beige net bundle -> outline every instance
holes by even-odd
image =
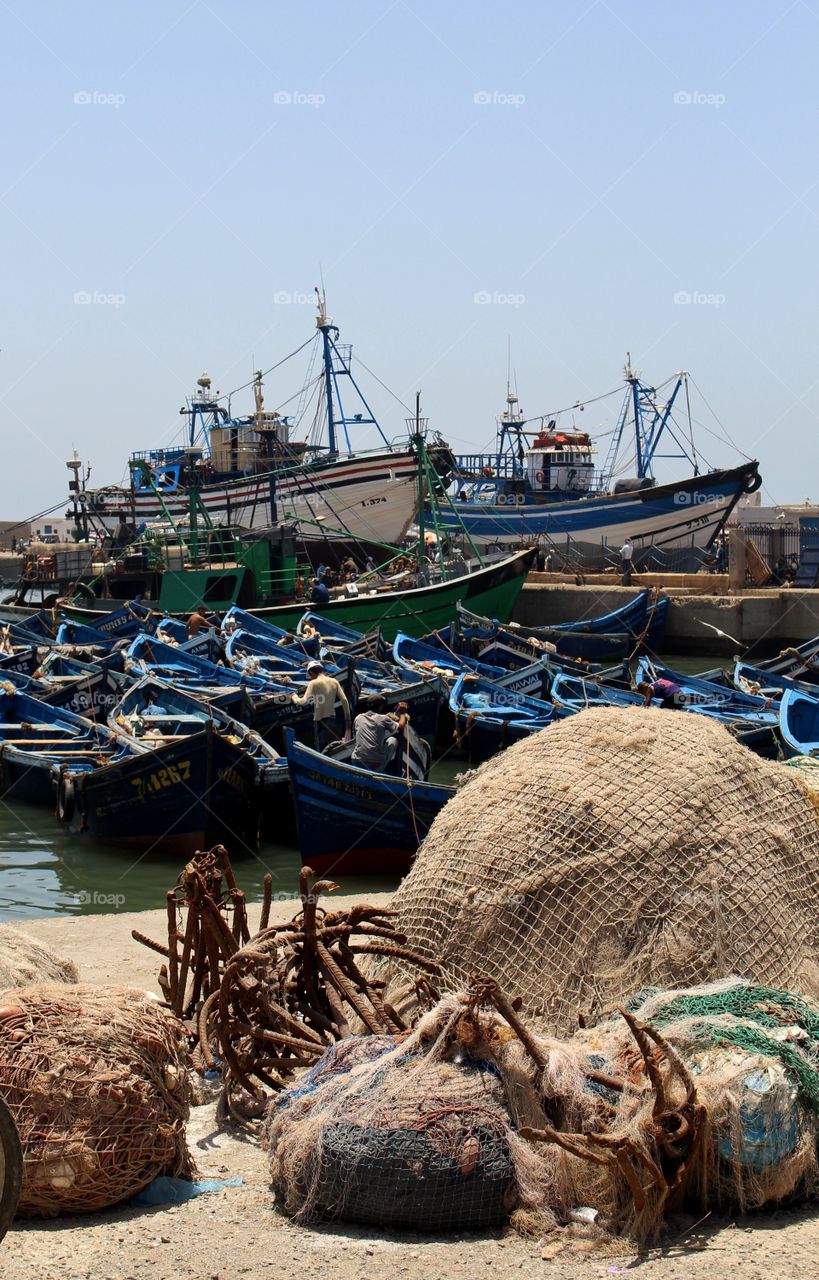
[[[265,1135],[274,1190],[280,1207],[302,1223],[330,1217],[380,1227],[448,1232],[500,1226],[514,1213],[529,1212],[538,1229],[558,1222],[549,1201],[557,1198],[563,1211],[574,1197],[571,1188],[557,1171],[563,1160],[558,1151],[544,1158],[519,1136],[515,1123],[543,1121],[544,1110],[531,1084],[532,1068],[515,1036],[492,1037],[473,1054],[463,1053],[464,1026],[455,1026],[469,1001],[463,994],[447,996],[423,1016],[411,1034],[347,1039],[333,1046],[295,1087],[275,1099],[268,1114]],[[500,1028],[499,1021],[489,1014],[479,1021],[484,1028]],[[477,1021],[470,1021],[469,1042],[482,1038]],[[509,1105],[513,1097],[522,1109]]]
[[[185,1064],[184,1033],[180,1023],[143,992],[123,988],[55,985],[0,992],[0,1092],[17,1123],[24,1154],[24,1179],[18,1213],[44,1216],[95,1211],[129,1198],[160,1174],[181,1175],[192,1170],[185,1142],[185,1125],[189,1112],[189,1087]]]
[[[6,925],[0,927],[0,990],[30,985],[34,983],[51,982],[76,983],[78,979],[76,966],[44,944],[20,930]]]
[[[477,977],[468,991],[447,995],[425,1014],[411,1034],[346,1040],[332,1047],[299,1083],[276,1099],[266,1122],[272,1180],[280,1206],[301,1221],[327,1217],[385,1227],[448,1232],[499,1225],[508,1219],[523,1232],[536,1233],[560,1227],[583,1237],[622,1234],[640,1243],[656,1237],[668,1212],[755,1208],[785,1198],[811,1199],[817,1188],[816,1142],[819,1125],[819,1006],[790,993],[733,979],[689,989],[645,993],[615,1017],[563,1040],[532,1033],[494,983]]]
[[[642,987],[696,984],[734,973],[807,994],[819,994],[819,834],[815,800],[792,771],[758,758],[708,717],[658,709],[588,709],[487,761],[438,815],[411,871],[394,897],[398,926],[419,953],[439,960],[449,990],[466,985],[474,972],[487,973],[524,1000],[524,1011],[558,1033],[577,1027],[578,1014],[597,1016]],[[398,1002],[407,983],[398,963],[387,996]]]

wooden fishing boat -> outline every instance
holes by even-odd
[[[312,707],[292,703],[293,693],[303,694],[307,683],[307,672],[292,671],[285,684],[283,677],[278,680],[217,665],[202,657],[164,644],[153,637],[137,636],[126,652],[126,662],[130,670],[153,675],[167,682],[184,688],[253,728],[278,749],[283,749],[282,731],[287,727],[295,728],[300,736],[309,737],[312,732]],[[351,709],[356,705],[360,683],[354,672],[348,675],[345,689]],[[345,725],[340,702],[336,712],[336,725],[341,734]]]
[[[800,645],[784,649],[776,656],[769,659],[757,660],[755,664],[759,670],[800,680],[813,685],[819,685],[819,635]]]
[[[812,757],[819,756],[819,699],[794,688],[788,688],[783,691],[779,705],[779,730],[786,757],[808,756]]]
[[[642,640],[646,647],[658,652],[662,644],[670,601],[664,596],[654,599],[648,589],[644,589],[632,600],[615,610],[596,616],[559,623],[550,624],[552,630],[604,634],[627,631],[636,639]]]
[[[748,693],[696,676],[682,674],[642,657],[638,662],[635,683],[643,681],[650,682],[658,678],[668,680],[677,685],[685,696],[688,708],[701,707],[745,717],[763,717],[772,724],[776,719],[776,711],[772,708],[770,699]]]
[[[442,641],[440,633],[434,633],[420,641],[400,632],[393,642],[392,652],[395,663],[405,671],[428,678],[438,678],[450,689],[465,672],[475,674],[525,696],[540,697],[544,689],[545,671],[542,659],[536,659],[511,669],[477,659],[456,651]]]
[[[776,716],[769,711],[762,712],[745,709],[733,709],[724,703],[718,706],[702,701],[680,704],[679,712],[698,714],[717,721],[729,732],[755,753],[767,757],[774,758],[780,753]],[[573,714],[594,707],[614,706],[621,707],[645,705],[642,695],[626,689],[600,684],[593,680],[561,673],[554,678],[550,695],[553,703],[567,714]],[[655,699],[651,704],[659,710],[660,702]]]
[[[466,752],[471,761],[485,760],[499,751],[549,726],[561,713],[552,703],[521,695],[466,671],[456,682],[450,694],[449,707],[455,722],[454,734],[457,748]]]
[[[321,645],[334,648],[340,648],[349,653],[381,660],[386,657],[388,647],[383,637],[380,626],[366,635],[352,627],[346,626],[317,611],[309,610],[300,618],[296,631],[300,640],[306,644],[317,639]]]
[[[408,773],[380,773],[354,765],[350,761],[323,754],[300,743],[289,732],[286,744],[302,862],[321,875],[354,874],[396,875],[406,871],[435,817],[455,792],[452,787],[429,783],[424,775],[429,766],[427,755],[426,768],[420,777],[417,763]],[[400,752],[396,768],[404,769],[404,752]]]
[[[214,843],[224,843],[237,852],[253,852],[258,845],[262,811],[286,810],[286,762],[257,735],[222,712],[156,679],[146,678],[130,689],[109,717],[109,726],[132,750],[130,755],[78,776],[69,767],[59,770],[57,811],[71,831],[116,847],[185,857]]]
[[[291,647],[309,657],[316,657],[320,646],[320,636],[316,634],[308,637],[287,630],[261,618],[249,611],[234,606],[223,614],[221,627],[223,635],[227,639],[234,631],[241,630],[286,647]],[[311,616],[305,613],[304,618]]]
[[[0,794],[6,799],[51,806],[53,802],[52,774],[56,768],[67,767],[74,773],[95,769],[104,762],[130,755],[133,749],[105,725],[93,722],[60,707],[50,705],[22,692],[0,692]]]
[[[35,695],[51,705],[63,707],[79,715],[106,720],[108,713],[123,695],[133,679],[123,671],[123,655],[118,652],[95,663],[82,662],[55,651],[47,655],[37,670],[36,677],[43,690]]]
[[[459,624],[465,635],[472,637],[482,636],[488,641],[494,640],[502,627],[518,636],[537,641],[560,658],[581,659],[585,661],[611,663],[626,657],[634,650],[635,642],[630,632],[622,630],[610,633],[563,629],[551,626],[531,627],[515,623],[505,624],[497,619],[480,615],[460,603],[458,608]]]

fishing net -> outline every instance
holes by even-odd
[[[706,1140],[688,1168],[688,1193],[696,1192],[702,1205],[746,1211],[789,1198],[813,1199],[817,1192],[817,1136],[819,1132],[819,1006],[792,993],[732,978],[694,988],[640,993],[627,1006],[642,1023],[652,1026],[683,1064],[691,1096],[700,1112]],[[577,1032],[571,1042],[575,1051],[614,1077],[633,1074],[635,1059],[633,1035],[622,1019],[611,1019],[592,1029]],[[633,1134],[652,1131],[646,1103],[626,1094],[620,1099],[610,1128]],[[670,1092],[687,1087],[685,1074],[674,1081]]]
[[[1,926],[0,931],[0,990],[43,982],[77,983],[78,977],[75,965],[59,955],[50,948],[21,931],[8,926]]]
[[[518,1203],[515,1157],[530,1160],[526,1145],[514,1131],[500,1074],[491,1057],[446,1056],[442,1032],[459,1006],[459,997],[448,997],[407,1036],[378,1036],[345,1040],[329,1049],[297,1086],[273,1101],[265,1130],[274,1189],[282,1209],[302,1222],[327,1217],[376,1226],[433,1231],[457,1231],[503,1224]]]
[[[800,784],[798,771],[759,759],[706,716],[639,708],[587,710],[539,733],[489,761],[470,777],[437,817],[394,901],[397,925],[415,950],[440,962],[446,989],[458,989],[477,969],[523,997],[524,1011],[554,1032],[576,1028],[579,1015],[595,1018],[635,989],[697,984],[733,973],[810,995],[819,993],[819,831],[816,795]],[[387,998],[399,1008],[412,980],[394,961]]]
[[[27,1215],[92,1212],[129,1198],[160,1174],[179,1175],[191,1170],[185,1140],[189,1092],[181,1024],[142,992],[122,988],[56,985],[0,992],[0,1092],[15,1119],[23,1148],[24,1180],[18,1212]]]
[[[332,1047],[299,1084],[277,1099],[268,1117],[266,1134],[273,1185],[281,1207],[302,1222],[325,1216],[382,1227],[444,1232],[499,1225],[508,1219],[521,1231],[536,1232],[559,1228],[598,1239],[614,1232],[642,1241],[656,1237],[669,1210],[754,1209],[771,1202],[816,1196],[816,1143],[819,1126],[819,1007],[786,992],[735,979],[691,989],[642,992],[623,1013],[561,1041],[532,1033],[492,981],[477,977],[468,991],[445,996],[408,1035],[348,1039]]]

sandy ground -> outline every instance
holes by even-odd
[[[454,1238],[379,1235],[357,1228],[306,1229],[295,1226],[276,1210],[263,1153],[252,1136],[218,1127],[213,1104],[193,1110],[188,1139],[202,1177],[226,1178],[241,1174],[244,1185],[204,1196],[180,1206],[151,1209],[122,1209],[84,1218],[16,1224],[0,1247],[0,1276],[5,1280],[134,1280],[194,1277],[198,1280],[230,1280],[242,1276],[307,1276],[354,1280],[365,1277],[397,1275],[436,1280],[455,1275],[473,1278],[508,1277],[534,1272],[562,1280],[634,1274],[640,1280],[710,1280],[731,1274],[743,1280],[802,1280],[819,1274],[819,1210],[790,1210],[733,1221],[679,1219],[671,1223],[664,1246],[641,1256],[583,1251],[586,1242],[523,1239],[507,1232]],[[154,989],[158,958],[130,938],[132,927],[160,940],[164,931],[164,911],[130,914],[42,919],[18,926],[77,961],[82,980],[97,983],[128,983]],[[294,913],[293,903],[276,903],[273,918],[287,919]],[[371,895],[371,901],[385,902],[389,895]]]

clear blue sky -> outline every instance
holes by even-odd
[[[129,451],[169,439],[186,392],[204,368],[226,392],[297,346],[314,326],[308,296],[323,266],[330,311],[369,367],[407,401],[420,386],[431,423],[458,446],[488,441],[505,392],[508,338],[523,409],[538,412],[617,386],[626,349],[649,382],[687,367],[734,440],[763,463],[767,492],[775,500],[819,498],[817,322],[819,0],[727,0],[673,5],[621,0],[436,3],[426,0],[319,5],[241,0],[145,0],[135,3],[0,0],[4,139],[0,210],[3,262],[0,392],[5,461],[0,478],[0,516],[21,518],[62,497],[71,447],[93,461],[95,483],[119,480]],[[390,434],[402,427],[404,412],[364,377]],[[301,369],[269,384],[270,404],[296,390]],[[610,426],[609,409],[590,406],[581,419],[588,429]],[[703,434],[704,453],[715,462],[731,462],[731,450]]]

